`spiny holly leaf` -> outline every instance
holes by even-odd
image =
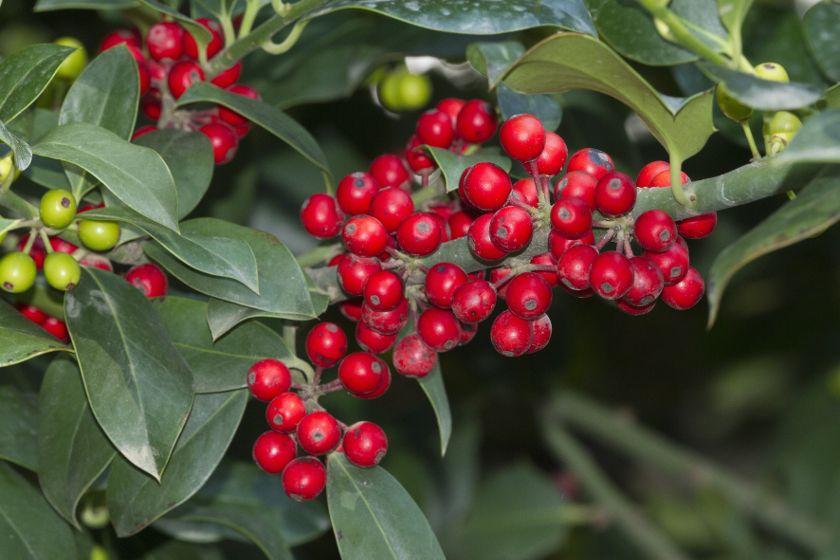
[[[793,163],[811,162],[830,163],[840,163],[840,136],[838,132],[840,125],[840,109],[830,109],[807,120],[787,147],[771,161],[774,165],[781,166]]]
[[[805,42],[813,56],[814,61],[818,64],[821,70],[834,82],[840,81],[840,4],[833,2],[818,2],[804,15],[803,22],[805,34]]]
[[[30,146],[25,142],[17,137],[0,121],[0,142],[8,144],[14,154],[14,162],[17,169],[22,171],[29,167],[31,163],[33,155]]]
[[[36,324],[27,319],[4,300],[0,300],[0,365],[10,365],[24,361],[45,353],[57,351],[72,351],[72,349],[60,341]]]
[[[0,389],[0,426],[4,426],[0,434],[0,459],[8,460],[32,471],[38,471],[38,447],[36,439],[38,428],[38,410],[37,399],[32,395],[22,393],[12,385],[2,385]]]
[[[510,159],[497,148],[489,148],[483,149],[473,155],[463,156],[454,153],[448,150],[424,145],[423,149],[429,153],[443,173],[447,192],[457,190],[459,181],[463,173],[467,168],[480,162],[490,162],[509,172],[512,164]]]
[[[52,79],[63,61],[77,49],[53,44],[41,44],[27,47],[15,53],[0,63],[0,74],[3,78],[0,82],[0,121],[7,123],[13,119],[38,98]]]
[[[717,81],[725,83],[727,89],[733,98],[750,107],[761,110],[790,110],[802,108],[814,103],[822,97],[825,88],[813,84],[792,82],[777,82],[764,80],[754,76],[708,63],[702,63],[701,66],[705,73]]]

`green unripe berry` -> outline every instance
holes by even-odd
[[[20,293],[26,291],[33,285],[37,271],[34,260],[28,255],[21,252],[15,252],[5,255],[0,261],[0,287],[5,291],[12,293]]]
[[[54,252],[46,256],[43,267],[45,277],[50,286],[56,289],[63,291],[69,290],[75,287],[79,282],[81,273],[79,264],[72,256],[66,253]]]
[[[69,192],[63,189],[52,189],[45,194],[41,199],[40,204],[40,220],[48,227],[58,229],[62,229],[68,226],[73,220],[76,214],[77,206],[74,196]]]
[[[780,64],[769,62],[757,65],[754,69],[758,77],[764,80],[778,82],[789,82],[790,80],[786,71]]]
[[[400,73],[392,72],[385,76],[378,84],[378,95],[380,103],[387,109],[396,112],[402,110],[400,99],[399,85],[400,81]]]
[[[767,131],[771,136],[777,134],[786,133],[791,135],[791,137],[798,132],[802,125],[801,120],[793,113],[786,111],[778,111],[773,116],[768,125]]]
[[[729,118],[735,121],[740,122],[749,119],[753,113],[753,109],[741,103],[733,97],[729,93],[724,84],[722,83],[718,85],[716,93],[716,100],[722,112]]]
[[[94,545],[92,549],[91,548],[91,553],[90,560],[109,560],[109,555],[105,549],[98,545]]]
[[[83,244],[87,247],[95,251],[106,251],[114,247],[119,239],[120,233],[120,228],[118,222],[93,220],[82,220],[79,225],[78,234]]]
[[[419,109],[427,105],[431,99],[432,91],[431,82],[428,77],[424,75],[408,74],[403,74],[398,83],[398,90],[401,104],[404,110],[414,110]]]
[[[60,66],[56,74],[57,77],[74,80],[81,74],[87,62],[87,53],[82,43],[73,37],[61,37],[53,42],[59,45],[78,48],[78,49],[68,56]]]
[[[0,159],[0,183],[4,182],[8,176],[10,172],[13,167],[13,154],[9,153],[4,157]],[[13,180],[17,180],[21,172],[15,167],[15,174]]]

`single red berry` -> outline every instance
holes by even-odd
[[[693,307],[702,297],[705,291],[705,284],[703,278],[693,267],[689,267],[687,272],[681,281],[675,284],[665,286],[662,292],[662,297],[663,301],[674,309],[683,310]]]
[[[372,309],[365,304],[362,305],[361,319],[369,328],[381,334],[388,335],[396,334],[407,324],[409,316],[409,309],[408,300],[404,298],[396,308],[390,311],[376,311]]]
[[[554,193],[555,201],[563,197],[576,197],[582,199],[592,211],[596,210],[594,196],[595,187],[598,181],[594,176],[582,171],[572,171],[565,175],[556,183]]]
[[[167,82],[169,89],[175,99],[180,98],[187,89],[194,83],[204,81],[205,77],[202,69],[197,63],[190,61],[181,61],[174,64],[170,70],[168,75]]]
[[[607,216],[620,216],[630,211],[635,204],[637,192],[634,184],[631,178],[625,174],[618,172],[604,174],[595,186],[594,197],[596,209],[601,213]]]
[[[400,158],[394,155],[386,154],[375,158],[371,164],[368,172],[375,179],[382,189],[389,187],[401,187],[407,184],[410,180],[410,175]]]
[[[51,334],[51,335],[65,343],[69,343],[70,339],[67,327],[65,323],[57,318],[48,317],[40,323],[41,327]]]
[[[437,362],[437,353],[432,350],[425,344],[417,333],[413,333],[406,336],[399,341],[396,346],[393,353],[393,364],[398,373],[404,376],[414,378],[422,378],[429,374],[435,366]]]
[[[489,162],[480,162],[466,169],[462,175],[459,190],[461,198],[477,209],[487,212],[496,210],[504,206],[511,194],[512,188],[510,177],[501,167]]]
[[[684,219],[677,222],[677,230],[682,237],[692,239],[700,239],[710,235],[716,226],[717,220],[717,212],[714,212]]]
[[[183,56],[182,41],[185,32],[179,25],[173,22],[160,22],[151,26],[146,36],[145,44],[150,56],[155,60],[160,61],[164,59],[178,60]]]
[[[389,187],[376,192],[370,200],[368,213],[380,221],[389,233],[395,232],[401,221],[408,216],[414,213],[414,204],[409,194],[400,188],[396,187]]]
[[[546,138],[545,145],[542,152],[537,160],[538,171],[541,176],[552,177],[558,174],[562,169],[565,164],[568,157],[568,150],[566,145],[562,138],[554,132],[546,131]]]
[[[391,349],[396,342],[397,334],[387,335],[383,335],[369,328],[363,322],[359,321],[356,326],[355,334],[356,340],[362,350],[374,354],[381,354]]]
[[[354,395],[355,397],[366,400],[380,397],[388,390],[391,384],[392,378],[390,370],[383,360],[385,365],[383,381],[377,389],[371,393]]]
[[[417,332],[425,344],[431,349],[437,352],[445,352],[454,348],[459,344],[461,335],[459,323],[451,311],[430,307],[418,315]]]
[[[569,248],[563,253],[558,261],[557,275],[562,285],[569,289],[576,290],[584,290],[590,288],[590,273],[593,263],[598,256],[598,252],[593,246],[580,244]]]
[[[502,266],[489,269],[489,280],[496,288],[498,298],[503,300],[505,299],[508,283],[513,277],[510,267]]]
[[[208,60],[221,51],[224,45],[224,38],[222,26],[218,21],[207,18],[199,18],[194,20],[211,32],[212,38],[206,49],[206,56]],[[199,51],[197,43],[190,32],[183,32],[182,47],[184,55],[195,60],[199,60]]]
[[[474,338],[477,333],[478,329],[478,325],[475,323],[464,323],[459,321],[461,333],[459,345],[462,346],[470,342]]]
[[[552,206],[550,217],[553,228],[563,237],[569,239],[579,239],[591,231],[592,219],[591,211],[588,206],[582,199],[575,197],[565,197],[560,199]]]
[[[140,110],[147,118],[153,121],[158,121],[162,111],[162,99],[160,91],[154,88],[152,88],[148,93],[141,98],[140,103]]]
[[[422,144],[445,149],[451,145],[454,138],[455,132],[451,117],[448,113],[435,109],[423,113],[418,119],[416,129],[417,137]]]
[[[323,193],[317,193],[310,196],[302,205],[300,214],[303,227],[311,236],[321,239],[328,239],[334,237],[341,232],[344,221],[344,217],[334,197]]]
[[[168,66],[155,60],[148,61],[147,59],[146,63],[149,70],[151,80],[155,82],[155,85],[160,86],[166,81]]]
[[[213,150],[215,164],[220,165],[230,162],[236,154],[238,146],[238,137],[229,126],[221,123],[210,123],[201,127],[199,131],[210,139]]]
[[[89,253],[79,260],[79,265],[95,268],[113,273],[114,271],[113,265],[109,259],[93,253]]]
[[[384,226],[377,219],[367,215],[357,215],[350,218],[344,226],[342,233],[342,241],[351,253],[364,257],[375,257],[384,251],[388,243],[388,233]]]
[[[633,307],[640,308],[648,307],[653,304],[662,292],[664,285],[664,279],[660,270],[650,259],[642,256],[630,257],[630,262],[633,268],[634,278],[633,284],[630,290],[623,296],[622,300]]]
[[[671,186],[670,169],[667,169],[659,173],[652,178],[648,186],[650,188],[666,188]],[[689,177],[685,173],[681,171],[681,184],[686,184],[691,182]]]
[[[364,292],[364,285],[368,278],[376,272],[381,271],[381,265],[378,259],[365,258],[352,254],[348,254],[337,266],[337,276],[339,284],[348,294],[355,296],[362,296]]]
[[[427,173],[436,167],[435,161],[419,148],[422,144],[415,134],[410,138],[405,150],[405,158],[410,168],[416,173],[420,174]]]
[[[496,317],[491,328],[490,334],[491,340],[496,350],[505,357],[515,357],[526,353],[532,344],[533,336],[531,325],[531,321],[525,320],[515,316],[510,310],[506,310]]]
[[[577,152],[569,159],[569,163],[567,169],[567,173],[575,171],[582,171],[588,173],[597,179],[599,179],[608,173],[613,172],[615,168],[612,160],[608,154],[593,148],[587,148]]]
[[[559,283],[559,279],[556,272],[557,260],[549,253],[543,253],[533,257],[530,262],[531,264],[555,267],[555,271],[537,271],[535,272],[544,278],[552,288],[557,286]]]
[[[266,417],[269,424],[274,431],[281,433],[290,433],[294,431],[300,421],[306,413],[305,406],[301,398],[296,394],[292,392],[285,392],[275,397],[270,401],[266,411]]]
[[[489,317],[496,305],[497,295],[495,288],[488,282],[482,279],[475,279],[467,282],[457,289],[454,294],[451,307],[452,311],[459,320],[469,324],[481,322]]]
[[[341,440],[341,429],[333,416],[323,411],[315,411],[304,416],[299,423],[296,431],[298,443],[304,451],[312,455],[320,455],[328,453],[337,447]]]
[[[148,125],[139,128],[133,133],[131,139],[132,141],[144,135],[158,130],[157,126],[153,125]]]
[[[493,218],[493,214],[485,214],[478,217],[471,225],[467,235],[469,248],[475,255],[484,260],[493,261],[504,258],[508,253],[499,249],[493,243],[490,234],[490,225]]]
[[[546,141],[546,132],[540,120],[529,114],[520,114],[512,117],[502,124],[499,133],[500,143],[507,154],[514,159],[523,163],[535,161],[543,151]]]
[[[439,225],[442,237],[441,238],[442,243],[445,243],[451,240],[447,219],[443,215],[433,210],[430,214]]]
[[[553,229],[549,232],[548,239],[548,245],[550,253],[555,259],[559,259],[570,247],[580,244],[587,245],[594,245],[595,243],[594,235],[591,230],[585,234],[581,239],[568,239],[559,234],[560,233]]]
[[[439,223],[432,215],[425,213],[413,213],[402,220],[396,230],[396,239],[403,251],[413,256],[426,256],[437,250],[442,241],[442,232]]]
[[[513,184],[511,196],[535,208],[537,207],[539,201],[536,186],[533,178],[526,178],[520,180]]]
[[[55,252],[60,252],[68,254],[71,254],[79,248],[77,246],[67,241],[55,236],[50,236],[49,239],[50,245],[54,253]]]
[[[527,246],[531,240],[533,233],[533,226],[531,216],[526,210],[516,206],[506,206],[495,212],[489,225],[489,230],[491,243],[499,250],[507,252],[519,251]]]
[[[339,310],[343,316],[352,322],[360,323],[363,301],[362,297],[354,299],[343,301],[339,303]]]
[[[242,126],[249,123],[248,119],[236,112],[224,106],[220,105],[218,108],[218,115],[221,120],[233,126]],[[227,91],[257,101],[261,99],[259,94],[252,88],[246,85],[240,84],[235,84],[227,88]]]
[[[456,131],[459,137],[469,143],[482,143],[491,138],[496,132],[498,121],[493,107],[484,101],[476,99],[465,103],[459,112],[456,123]]]
[[[517,275],[509,282],[505,298],[509,309],[513,314],[522,319],[531,320],[545,313],[551,305],[552,299],[551,285],[540,275],[535,272],[525,272]]]
[[[660,161],[654,161],[644,166],[640,172],[636,180],[636,186],[639,188],[645,188],[649,187],[651,180],[660,173],[664,171],[668,171],[670,167],[669,163],[664,161],[658,160]]]
[[[253,396],[259,400],[267,402],[271,400],[280,394],[289,391],[292,380],[290,371],[287,366],[278,360],[272,359],[264,359],[254,364],[248,371],[247,380],[248,386]]]
[[[466,103],[464,100],[455,98],[446,98],[439,102],[436,107],[439,110],[447,113],[450,117],[454,126],[457,121],[458,115]]]
[[[40,324],[49,317],[47,315],[36,307],[19,302],[15,306],[18,311],[25,317],[35,324]]]
[[[282,482],[286,495],[293,500],[301,502],[311,500],[318,496],[323,490],[326,484],[327,472],[322,463],[315,457],[301,457],[293,460],[287,465],[282,474]]]
[[[603,298],[613,300],[622,298],[632,287],[634,281],[633,268],[629,259],[622,254],[614,251],[608,251],[598,255],[592,263],[590,271],[590,283],[593,290]]]
[[[99,52],[101,53],[115,46],[122,44],[127,44],[139,49],[141,46],[141,38],[139,32],[135,29],[120,29],[110,33],[105,36],[100,45]]]
[[[468,277],[465,271],[460,267],[451,263],[440,263],[430,268],[426,276],[424,285],[426,294],[430,302],[440,308],[447,309],[451,307],[454,294],[459,287],[468,281]]]
[[[623,300],[617,300],[616,303],[619,309],[625,313],[632,316],[638,316],[646,314],[650,312],[654,308],[656,301],[644,307],[636,307],[632,306],[627,303]]]
[[[677,241],[668,250],[659,253],[645,252],[644,256],[648,258],[656,264],[663,273],[664,281],[666,286],[674,285],[683,279],[689,268],[689,259],[688,250]]]
[[[284,469],[297,456],[297,447],[294,440],[290,436],[272,431],[264,433],[257,438],[253,448],[252,455],[254,460],[261,469],[270,474],[280,474]]]
[[[387,438],[384,431],[374,423],[362,421],[347,428],[343,438],[343,449],[348,461],[357,466],[364,468],[376,466],[386,454],[388,446]]]
[[[677,236],[677,227],[671,216],[662,210],[655,209],[644,212],[636,218],[633,229],[634,236],[639,244],[645,251],[656,252],[662,252],[667,250],[675,243]]]
[[[363,172],[354,172],[342,179],[338,184],[336,190],[336,198],[340,207],[347,215],[368,214],[372,199],[379,189],[379,185],[371,175]]]
[[[147,298],[158,297],[166,296],[168,289],[168,280],[166,275],[161,268],[156,265],[149,263],[133,266],[126,274],[125,280],[142,291]]]
[[[552,332],[552,325],[547,313],[531,321],[532,337],[532,342],[526,353],[534,353],[539,351],[546,347],[550,340]]]
[[[448,220],[449,227],[452,239],[457,239],[466,236],[474,219],[468,212],[462,210],[453,214]]]
[[[306,352],[311,362],[317,366],[324,368],[330,368],[343,358],[347,350],[348,341],[345,332],[337,325],[330,322],[323,322],[316,325],[310,331],[307,336],[305,344]]]
[[[375,311],[390,311],[396,308],[404,299],[404,287],[402,279],[399,275],[390,270],[383,270],[375,273],[368,278],[364,287],[364,292],[365,304]]]

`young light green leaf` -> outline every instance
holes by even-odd
[[[457,190],[459,181],[463,173],[467,168],[480,162],[490,162],[502,168],[507,172],[511,169],[512,161],[497,148],[489,148],[483,149],[473,155],[465,156],[458,155],[445,149],[426,146],[422,149],[428,152],[437,163],[443,174],[447,192]]]
[[[840,82],[840,4],[833,2],[818,2],[804,16],[803,21],[805,42],[813,56],[814,61],[818,64],[822,72],[834,82]]]
[[[838,132],[840,125],[840,108],[825,111],[807,120],[787,147],[771,161],[773,165],[779,166],[794,163],[812,162],[829,163],[840,163],[840,136]]]
[[[23,393],[12,385],[2,385],[0,389],[0,426],[4,426],[0,434],[0,458],[17,464],[32,471],[38,471],[38,447],[36,439],[38,428],[38,410],[37,399],[32,395]]]
[[[13,119],[38,98],[52,79],[61,64],[76,49],[54,44],[40,44],[27,47],[15,53],[0,63],[0,74],[3,78],[0,82],[0,120],[7,123]]]
[[[114,274],[83,266],[80,284],[65,294],[65,313],[68,327],[78,358],[85,387],[93,414],[113,445],[132,463],[159,480],[189,412],[194,394],[192,375],[189,367],[165,332],[164,326],[151,304],[140,291]]]
[[[47,370],[41,386],[37,444],[40,468],[39,482],[44,495],[58,513],[77,528],[82,529],[75,517],[76,508],[82,496],[111,462],[116,452],[93,416],[87,398],[78,366],[68,358],[54,359]]]
[[[62,351],[73,351],[70,347],[61,342],[39,326],[26,318],[4,300],[0,300],[0,365],[5,366],[15,364],[49,352]]]
[[[116,196],[134,210],[174,231],[178,232],[177,194],[173,178],[162,157],[152,150],[131,144],[117,135],[101,127],[88,123],[77,122],[61,125],[41,137],[32,147],[35,154],[72,163],[82,168],[98,179]]]
[[[403,487],[386,471],[378,466],[363,469],[351,465],[343,454],[331,453],[328,457],[327,496],[332,523],[339,550],[344,560],[366,560],[370,559],[415,560],[421,558],[425,560],[445,559],[442,550],[424,515]]]
[[[24,141],[16,137],[0,120],[0,142],[8,144],[11,148],[14,155],[14,163],[18,170],[22,171],[28,168],[31,163],[33,155],[30,146]]]
[[[135,534],[160,516],[189,499],[206,482],[221,460],[230,443],[243,415],[249,394],[246,388],[234,391],[196,395],[192,409],[165,471],[159,483],[120,457],[111,468],[108,478],[107,499],[111,519],[118,536],[123,537]]]
[[[731,96],[747,106],[762,110],[769,110],[773,111],[798,109],[813,104],[822,97],[825,88],[814,84],[794,82],[776,82],[761,79],[751,75],[704,62],[701,67],[707,75],[716,81],[724,82]]]

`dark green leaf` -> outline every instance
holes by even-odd
[[[0,432],[0,459],[8,460],[33,471],[38,471],[38,446],[36,440],[38,429],[38,410],[37,401],[34,396],[22,393],[12,385],[2,385],[0,389],[0,424],[3,428]]]
[[[114,274],[83,266],[80,284],[65,294],[65,313],[68,327],[78,357],[87,394],[95,417],[113,445],[130,461],[157,479],[162,473],[189,413],[194,393],[192,377],[189,367],[165,332],[164,326],[151,304],[140,291]]]
[[[718,12],[719,17],[724,26],[731,33],[735,32],[739,37],[741,27],[746,16],[754,0],[717,0]]]
[[[76,164],[96,177],[115,195],[130,207],[158,223],[177,232],[177,194],[173,178],[162,157],[152,150],[131,144],[110,131],[95,125],[80,122],[62,125],[45,134],[32,146],[33,152],[39,155]]]
[[[776,250],[796,243],[824,230],[840,219],[840,166],[833,165],[828,167],[807,186],[797,193],[797,198],[788,202],[745,235],[718,255],[713,264],[707,279],[707,290],[710,308],[709,327],[714,323],[725,287],[731,277],[743,266],[761,256]]]
[[[840,84],[837,84],[826,90],[822,100],[818,102],[817,106],[820,110],[836,108],[840,108]]]
[[[285,342],[277,333],[259,322],[251,321],[238,327],[214,343],[207,321],[208,304],[195,300],[170,296],[153,302],[167,331],[181,354],[192,369],[197,393],[205,393],[233,390],[247,387],[246,372],[257,361],[269,358],[277,359],[290,365],[295,359]]]
[[[497,101],[503,119],[506,120],[516,115],[527,113],[535,116],[540,120],[547,131],[555,131],[560,124],[562,116],[562,110],[558,102],[546,95],[524,95],[515,92],[502,82],[496,87]]]
[[[160,154],[172,173],[178,196],[178,220],[183,219],[197,206],[207,191],[213,175],[214,165],[212,146],[206,135],[196,132],[167,129],[153,131],[134,140],[135,144],[152,149]]]
[[[52,79],[61,64],[75,49],[68,47],[52,44],[41,44],[27,47],[17,52],[0,63],[0,76],[4,77],[0,83],[0,121],[9,122],[38,98]]]
[[[160,483],[121,458],[117,458],[110,470],[107,493],[108,507],[115,530],[120,537],[129,536],[141,530],[163,514],[186,501],[206,482],[221,460],[241,420],[248,398],[249,390],[241,389],[236,391],[196,395],[189,417],[179,438]]]
[[[0,553],[4,559],[15,560],[76,560],[76,547],[71,529],[55,512],[46,501],[41,493],[5,462],[0,461],[0,539],[3,543]]]
[[[44,11],[64,9],[93,9],[97,10],[104,9],[123,9],[130,8],[136,5],[135,0],[37,0],[35,7],[35,11]]]
[[[818,2],[804,15],[803,22],[805,34],[805,41],[815,61],[826,76],[834,82],[840,82],[840,4],[833,2]]]
[[[467,168],[480,162],[490,162],[502,168],[507,172],[511,169],[511,160],[497,148],[485,148],[472,155],[462,156],[444,149],[426,146],[424,149],[429,153],[436,162],[441,170],[446,184],[446,190],[450,192],[458,189],[458,183],[463,173]]]
[[[57,351],[72,351],[72,349],[61,342],[39,326],[26,318],[5,301],[0,300],[0,365],[6,366],[24,361],[45,353]]]
[[[343,454],[331,453],[328,458],[327,496],[333,528],[341,555],[344,560],[392,559],[397,560],[415,560],[421,558],[425,560],[444,559],[443,553],[423,514],[403,487],[386,471],[379,466],[363,469],[351,465]]]
[[[498,83],[499,79],[511,64],[524,54],[526,50],[522,44],[516,41],[499,41],[497,42],[480,42],[469,45],[466,53],[468,61],[481,73],[485,75],[492,86]]]
[[[242,284],[258,296],[260,290],[257,274],[257,264],[253,253],[248,244],[238,238],[239,226],[213,218],[203,218],[181,223],[181,235],[176,234],[126,207],[113,206],[100,209],[91,210],[85,213],[86,217],[120,221],[129,223],[149,234],[167,251],[192,268],[210,275],[226,277]],[[197,224],[201,228],[203,233],[194,233],[190,230]]]
[[[215,298],[211,298],[207,310],[207,321],[214,341],[238,324],[249,319],[260,317],[281,319],[287,316],[283,313],[274,313],[250,307],[243,306]],[[312,300],[314,309],[314,316],[320,316],[325,312],[330,302],[330,298],[324,294],[313,284],[309,289],[309,294]]]
[[[439,360],[432,371],[425,377],[418,379],[419,384],[427,396],[432,406],[436,416],[441,440],[441,456],[445,455],[451,434],[452,430],[452,417],[446,390],[444,384]]]
[[[702,63],[702,67],[706,73],[718,81],[725,82],[727,89],[734,98],[746,105],[761,110],[791,110],[801,108],[814,103],[822,97],[825,88],[813,84],[792,82],[775,82],[761,79],[745,73],[728,69],[708,63]]]
[[[225,560],[225,556],[222,550],[214,546],[198,546],[183,542],[173,541],[168,541],[160,546],[156,546],[153,550],[145,554],[141,560]]]
[[[75,512],[81,497],[111,462],[116,452],[97,423],[90,409],[78,366],[71,359],[54,359],[47,370],[41,386],[39,425],[37,436],[38,455],[41,468],[39,472],[39,482],[44,495],[62,517],[78,528]]]
[[[781,153],[772,160],[774,165],[783,165],[793,163],[809,162],[840,163],[840,109],[832,109],[818,114],[807,120],[791,142]]]
[[[14,159],[15,165],[21,172],[30,166],[32,159],[32,153],[31,149],[27,143],[17,137],[0,121],[0,142],[4,142],[10,146],[15,155]]]
[[[142,3],[177,21],[186,31],[192,35],[200,52],[205,52],[207,46],[213,38],[212,33],[206,28],[197,22],[174,9],[156,0],[138,0]]]
[[[309,160],[321,168],[325,174],[330,175],[329,168],[324,155],[319,145],[307,130],[280,110],[265,103],[223,90],[209,83],[203,82],[194,83],[177,101],[178,107],[192,103],[203,101],[211,102],[223,105],[236,111],[254,123],[262,127],[287,143]]]
[[[61,162],[56,160],[34,155],[31,165],[22,173],[34,182],[49,189],[58,188],[71,190]],[[36,139],[58,125],[58,113],[46,109],[36,108],[33,119],[32,139]]]

